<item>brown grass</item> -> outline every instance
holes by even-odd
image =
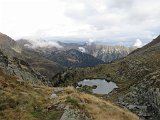
[[[45,86],[39,85],[33,86],[29,81],[27,82],[18,82],[16,78],[12,76],[5,75],[0,69],[0,120],[59,120],[63,112],[63,110],[57,111],[54,107],[58,104],[65,104],[65,106],[69,106],[74,109],[80,109],[80,110],[91,118],[95,120],[138,120],[138,117],[130,112],[126,110],[124,110],[102,99],[96,97],[92,95],[87,94],[76,91],[73,87],[69,87],[63,88],[57,93],[58,97],[51,99],[50,98],[52,91],[58,88],[52,88]],[[48,110],[48,108],[52,108],[53,109]]]
[[[79,103],[78,102],[80,109],[81,109],[88,114],[95,120],[139,120],[139,117],[138,117],[132,113],[127,110],[125,110],[116,106],[109,102],[89,94],[77,92],[73,87],[67,87],[60,95],[57,99],[61,101],[65,101],[67,98],[69,96],[74,99],[76,99]]]

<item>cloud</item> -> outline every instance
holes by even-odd
[[[48,36],[48,31],[51,29],[40,29],[36,31],[36,32],[29,36],[24,36],[21,38],[17,39],[17,40],[21,39],[25,39],[26,40],[30,43],[32,44],[27,44],[24,46],[28,47],[35,48],[41,47],[42,49],[43,47],[48,48],[54,47],[59,48],[64,48],[62,46],[58,44],[56,40],[50,40],[45,38]]]
[[[142,47],[143,44],[141,40],[140,39],[136,39],[136,41],[133,46],[138,48]]]
[[[45,48],[43,47],[48,48],[54,47],[59,48],[64,48],[58,44],[58,43],[54,41],[42,40],[38,39],[32,40],[34,39],[30,40],[32,39],[28,40],[31,44],[26,44],[25,46],[33,48],[39,48],[37,47]]]
[[[157,35],[157,31],[160,31],[160,19],[159,15],[160,7],[160,1],[156,0],[140,0],[142,1],[136,0],[111,0],[113,1],[107,0],[101,0],[101,2],[100,2],[96,0],[95,1],[89,0],[86,2],[84,0],[80,1],[76,0],[70,0],[74,3],[73,4],[69,5],[67,1],[66,3],[67,7],[65,12],[67,17],[71,18],[73,20],[78,24],[86,24],[90,26],[90,29],[87,30],[88,36],[91,34],[95,39],[102,39],[102,38],[106,40],[114,40],[118,39],[129,40],[136,38],[140,38],[143,40],[147,40],[151,39],[154,35]],[[81,4],[83,5],[83,9],[77,11],[76,9],[72,8],[75,2],[77,4]]]
[[[88,38],[87,44],[91,45],[91,44],[95,42],[95,39],[91,38],[89,40]]]
[[[50,48],[55,47],[59,49],[64,48],[55,41],[51,40],[51,41],[43,39],[30,36],[31,37],[26,37],[25,40],[26,40],[30,43],[29,44],[25,44],[24,46],[35,49],[36,48],[40,47],[41,48]]]
[[[120,43],[129,41],[133,41],[138,38],[144,43],[151,41],[153,37],[158,35],[160,30],[160,0],[23,0],[23,2],[20,0],[0,0],[0,31],[4,33],[9,35],[14,38],[18,38],[24,36],[32,36],[37,30],[37,36],[41,36],[41,38],[68,38],[76,40],[83,39],[88,40],[90,37],[96,41],[107,41]]]

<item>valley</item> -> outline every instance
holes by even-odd
[[[74,85],[78,82],[83,79],[104,79],[112,81],[116,83],[118,87],[119,88],[112,92],[108,95],[103,95],[104,99],[110,100],[120,105],[120,106],[124,106],[129,109],[133,112],[135,113],[143,119],[150,120],[158,120],[159,118],[159,109],[160,111],[159,104],[159,83],[160,75],[159,77],[160,63],[160,36],[156,37],[152,42],[141,48],[136,50],[131,53],[126,57],[120,60],[113,62],[110,64],[98,65],[97,67],[84,69],[69,70],[60,75],[59,74],[53,78],[53,81],[55,86],[59,85],[64,86],[70,85]]]
[[[71,70],[75,68],[71,68],[67,69],[67,67],[74,67],[72,63],[68,66],[64,66],[56,62],[60,62],[49,58],[42,55],[40,51],[24,47],[23,44],[18,43],[11,38],[4,34],[1,34],[0,40],[1,42],[0,65],[0,119],[4,120],[8,119],[15,120],[19,119],[28,120],[62,120],[68,120],[71,118],[75,120],[90,120],[99,119],[103,120],[108,119],[111,117],[116,120],[128,120],[126,119],[134,120],[138,120],[138,117],[126,109],[123,109],[109,102],[88,93],[81,92],[75,88],[67,85],[69,87],[53,87],[54,83],[50,75],[56,76],[66,70]],[[74,55],[80,54],[80,59],[83,58],[84,63],[87,62],[97,60],[92,56],[81,52],[76,50],[70,49],[71,53],[69,54]],[[85,67],[81,69],[92,69],[83,65],[76,68],[77,70],[83,67]],[[96,63],[92,62],[93,65],[100,64],[105,62]],[[69,56],[70,55],[63,56],[65,60]],[[85,62],[83,57],[87,58]],[[85,64],[89,66],[89,63]],[[101,114],[98,113],[101,112]]]
[[[0,103],[0,119],[5,120],[5,119],[42,120],[67,120],[71,119],[75,120],[136,120],[140,119],[147,120],[159,120],[159,103],[159,83],[160,75],[159,77],[160,57],[160,38],[159,36],[150,43],[143,47],[127,53],[124,58],[118,58],[114,61],[107,63],[91,55],[78,50],[80,46],[76,44],[74,48],[69,46],[61,48],[30,48],[25,46],[26,41],[16,41],[6,35],[2,34],[0,36],[1,43],[0,62],[0,92],[1,96]]]

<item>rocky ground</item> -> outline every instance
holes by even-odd
[[[16,119],[25,120],[138,120],[139,118],[135,115],[128,111],[128,110],[120,108],[104,100],[91,95],[85,93],[79,92],[72,87],[59,87],[53,88],[45,86],[42,83],[41,85],[35,84],[33,86],[32,82],[27,81],[19,82],[16,77],[7,75],[0,70],[0,119],[3,120],[18,120]]]

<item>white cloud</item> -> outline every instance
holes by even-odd
[[[44,40],[40,39],[28,39],[28,42],[32,44],[28,44],[24,45],[27,47],[36,48],[40,47],[43,48],[43,47],[48,48],[54,47],[58,48],[62,48],[62,46],[60,46],[57,42],[53,41]]]
[[[93,0],[32,0],[0,0],[0,32],[7,34],[14,38],[19,38],[23,36],[36,36],[40,38],[49,37],[55,37],[79,38],[83,38],[87,39],[92,38],[96,41],[124,41],[128,41],[133,40],[139,38],[144,42],[151,40],[155,36],[159,34],[160,28],[160,0]]]
[[[133,46],[138,48],[142,47],[143,44],[141,40],[140,39],[136,39],[136,41]]]

